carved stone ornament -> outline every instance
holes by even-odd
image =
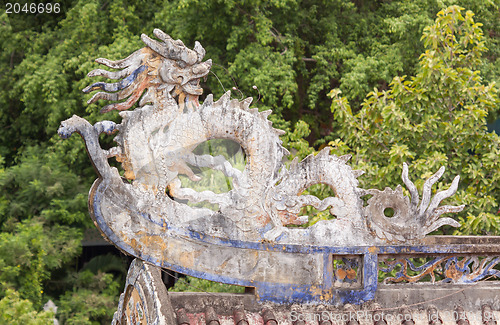
[[[363,172],[353,170],[347,163],[351,156],[336,157],[326,148],[300,162],[295,158],[287,168],[282,159],[289,155],[279,137],[284,131],[274,129],[267,118],[271,112],[250,108],[252,97],[242,100],[232,99],[229,91],[216,101],[209,94],[201,105],[198,100],[203,91],[199,81],[210,72],[211,60],[203,61],[205,49],[197,42],[193,51],[156,28],[154,34],[158,40],[142,35],[145,47],[118,61],[99,59],[95,61],[117,71],[97,69],[90,72],[89,77],[101,76],[119,81],[115,83],[96,82],[83,90],[87,93],[100,89],[88,102],[93,103],[100,99],[115,102],[103,107],[102,113],[119,109],[122,123],[103,121],[93,125],[76,115],[62,122],[58,133],[65,138],[76,132],[83,137],[90,158],[99,176],[90,190],[89,203],[90,214],[103,236],[123,251],[155,265],[191,275],[217,281],[255,287],[260,298],[271,300],[286,296],[291,301],[332,301],[335,297],[334,290],[325,278],[332,250],[340,252],[348,248],[381,245],[418,243],[426,234],[444,225],[459,226],[452,218],[438,218],[444,213],[461,211],[464,206],[439,206],[440,202],[455,193],[459,179],[458,175],[448,190],[439,192],[431,200],[431,187],[443,174],[444,166],[424,184],[421,202],[415,186],[408,178],[408,166],[403,165],[402,179],[411,195],[411,200],[403,194],[402,188],[379,190],[358,188],[358,178]],[[244,168],[239,169],[224,155],[198,154],[195,149],[209,140],[229,139],[240,145],[246,157]],[[231,181],[231,190],[220,193],[209,190],[199,191],[186,185],[181,176],[194,183],[201,181],[198,170],[206,168],[218,172]],[[336,218],[320,221],[308,228],[287,226],[307,223],[308,216],[300,215],[306,205],[321,211],[328,209]],[[322,200],[312,195],[300,195],[308,187],[319,183],[329,185],[336,195]],[[99,144],[99,134],[115,134],[116,147],[104,151]],[[123,167],[122,174],[107,162],[113,156]],[[383,214],[386,208],[393,208],[395,215],[389,218]],[[365,206],[361,197],[368,194],[372,195]],[[365,273],[369,262],[366,254],[364,261]],[[216,208],[200,207],[203,202]],[[128,111],[137,101],[138,107]]]

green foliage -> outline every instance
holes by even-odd
[[[84,182],[61,161],[55,152],[45,152],[38,147],[28,147],[18,159],[18,163],[10,168],[0,172],[0,192],[2,196],[0,203],[0,225],[10,222],[38,216],[42,216],[45,222],[70,225],[90,223],[87,216],[87,195],[84,194],[90,183]]]
[[[0,280],[0,296],[4,295],[7,288],[17,289],[23,299],[28,299],[37,307],[41,307],[43,292],[43,284],[50,276],[51,271],[59,268],[70,260],[80,251],[80,234],[77,229],[59,225],[46,228],[41,220],[32,219],[10,225],[12,229],[0,233]]]
[[[83,266],[82,271],[89,271],[97,275],[100,272],[117,274],[123,281],[123,285],[125,283],[125,279],[127,272],[126,263],[119,257],[110,253],[106,254],[100,255],[94,257],[88,262]]]
[[[19,293],[14,290],[10,289],[6,291],[4,298],[0,299],[0,321],[2,324],[17,325],[54,325],[54,316],[52,312],[37,312],[30,300],[20,298]]]
[[[324,144],[323,137],[340,127],[335,122],[332,126],[332,115],[326,95],[329,89],[336,86],[356,105],[361,103],[366,93],[375,87],[386,91],[393,76],[403,74],[415,74],[418,66],[418,53],[423,53],[424,45],[420,40],[424,27],[431,24],[437,12],[451,1],[379,1],[297,1],[293,0],[281,2],[243,1],[218,1],[202,2],[195,0],[184,0],[167,3],[156,15],[161,28],[174,37],[184,40],[186,44],[193,44],[197,39],[207,48],[207,56],[214,61],[213,71],[218,77],[209,76],[207,84],[208,92],[220,96],[224,90],[236,86],[242,92],[233,92],[233,97],[252,96],[261,99],[255,105],[262,109],[272,109],[276,117],[274,122],[288,131],[293,131],[295,123],[301,120],[307,123],[311,132],[308,138],[310,144]],[[498,43],[499,23],[498,6],[490,2],[466,1],[473,11],[482,13],[481,18],[487,26],[486,40],[494,45]],[[488,72],[488,80],[494,80],[500,70],[499,51],[495,48],[482,63]],[[293,122],[284,128],[285,121]]]
[[[79,325],[110,324],[118,303],[119,294],[122,289],[118,282],[114,279],[112,274],[99,272],[95,274],[88,270],[85,270],[78,273],[73,280],[73,290],[67,292],[58,300],[58,318],[64,324]]]
[[[485,84],[478,69],[481,65],[482,54],[486,49],[480,23],[474,22],[473,13],[457,6],[452,6],[438,13],[434,24],[424,29],[422,40],[426,49],[420,58],[418,70],[414,77],[394,77],[387,90],[380,91],[375,89],[367,95],[358,112],[354,113],[346,97],[341,97],[338,89],[332,90],[329,95],[333,98],[332,111],[341,126],[338,132],[342,140],[336,138],[332,143],[336,151],[353,153],[354,167],[366,170],[367,174],[362,179],[363,184],[379,188],[400,184],[401,164],[407,161],[410,166],[418,187],[441,166],[447,166],[447,171],[438,189],[446,188],[456,174],[461,175],[461,184],[457,193],[450,203],[468,205],[460,217],[463,225],[458,232],[467,234],[474,233],[498,234],[498,215],[500,192],[499,178],[500,156],[500,136],[486,131],[487,114],[495,110],[498,104],[498,90],[494,82]]]
[[[117,300],[119,282],[110,275],[96,281],[114,289],[107,292],[94,287],[68,282],[61,284],[60,274],[68,274],[72,263],[80,253],[83,229],[93,225],[88,215],[87,192],[96,176],[85,153],[83,142],[76,136],[64,142],[55,134],[60,122],[73,114],[79,114],[94,122],[108,117],[100,116],[95,105],[86,110],[85,99],[80,90],[90,81],[85,80],[86,73],[98,66],[92,61],[99,56],[115,58],[124,57],[141,46],[139,36],[144,26],[142,20],[153,15],[152,8],[115,0],[111,5],[98,1],[76,1],[66,7],[56,24],[52,18],[41,22],[42,26],[27,24],[23,30],[13,30],[4,11],[0,15],[0,41],[2,48],[0,55],[0,84],[2,88],[0,95],[0,154],[3,158],[0,173],[0,298],[4,296],[7,288],[16,288],[22,298],[29,299],[37,310],[48,298],[43,290],[59,295],[50,282],[56,280],[57,286],[71,290],[61,301],[65,315],[64,324],[86,319],[90,322],[103,319],[109,322]],[[73,290],[80,291],[79,297],[87,309],[71,304]]]
[[[224,284],[207,280],[187,276],[179,278],[173,287],[169,289],[169,291],[176,292],[221,292],[240,293],[244,293],[245,289],[244,287],[232,285]]]

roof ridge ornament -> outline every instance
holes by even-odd
[[[215,103],[211,94],[200,105],[199,98],[203,91],[199,81],[209,73],[212,60],[202,61],[206,50],[197,42],[193,51],[156,28],[153,33],[160,41],[154,40],[145,35],[141,37],[146,46],[122,60],[96,59],[97,62],[120,71],[94,70],[87,75],[121,80],[115,83],[96,82],[83,89],[86,93],[100,89],[88,102],[93,103],[100,99],[116,102],[105,106],[101,111],[119,110],[123,121],[118,124],[108,121],[99,122],[94,125],[76,116],[62,122],[58,133],[65,138],[76,132],[83,137],[91,160],[99,176],[89,194],[90,214],[103,235],[121,250],[158,266],[218,281],[251,286],[266,283],[272,287],[290,282],[299,286],[308,284],[308,294],[293,299],[331,301],[334,295],[323,286],[324,258],[322,254],[303,254],[312,252],[330,254],[334,251],[379,245],[418,243],[428,233],[444,225],[459,226],[452,218],[439,218],[440,214],[461,211],[464,206],[439,206],[439,202],[457,192],[458,175],[448,190],[440,192],[430,201],[431,187],[444,172],[444,166],[425,183],[421,205],[415,185],[408,179],[408,166],[404,163],[402,177],[411,195],[411,203],[400,188],[380,190],[358,188],[358,178],[363,172],[353,170],[347,163],[350,157],[330,155],[330,148],[323,149],[316,155],[310,155],[300,162],[295,158],[288,169],[281,160],[289,154],[279,137],[284,132],[274,128],[267,118],[271,112],[250,108],[251,97],[238,102],[228,91]],[[200,155],[193,152],[198,145],[212,139],[227,139],[237,142],[246,153],[247,163],[242,171],[222,156]],[[216,193],[210,190],[198,191],[182,185],[178,175],[186,175],[191,181],[200,181],[194,169],[213,168],[232,180],[233,188],[225,193]],[[321,211],[328,209],[337,218],[318,222],[307,228],[285,226],[305,224],[309,217],[299,215],[305,206],[312,206]],[[322,200],[312,195],[300,195],[306,188],[319,183],[329,185],[337,195]],[[98,137],[101,132],[115,134],[116,147],[106,151],[100,147]],[[110,166],[107,159],[112,157],[123,164],[125,182],[116,168]],[[217,206],[218,211],[192,206],[203,201]],[[394,208],[395,216],[389,219],[383,213],[386,208]],[[361,195],[373,194],[365,207]],[[310,265],[300,273],[296,264]],[[283,271],[278,273],[268,270],[276,267]],[[138,101],[138,107],[128,111]],[[290,278],[282,279],[284,273]]]

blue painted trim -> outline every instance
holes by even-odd
[[[284,244],[263,242],[250,242],[224,238],[215,237],[197,232],[184,230],[184,229],[172,227],[175,231],[184,236],[186,236],[201,242],[216,245],[246,249],[264,250],[280,252],[310,254],[319,253],[327,253],[343,255],[358,255],[367,253],[375,249],[377,254],[402,254],[409,253],[444,254],[448,253],[452,254],[456,253],[457,248],[462,247],[466,248],[471,246],[467,244],[441,245],[434,245],[430,246],[422,245],[401,245],[379,246],[350,246],[352,247],[336,246],[297,245],[291,244]]]
[[[329,288],[333,288],[334,284],[334,274],[335,270],[333,267],[333,255],[331,254],[324,254],[323,257],[323,287],[325,290]]]
[[[136,80],[137,76],[148,67],[145,65],[141,65],[128,76],[122,80],[116,83],[97,82],[84,89],[85,94],[95,90],[101,89],[108,92],[115,92],[123,89],[127,87],[132,84],[132,82]]]

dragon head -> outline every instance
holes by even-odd
[[[198,107],[198,97],[204,92],[200,85],[200,79],[206,76],[209,72],[212,64],[212,60],[202,61],[205,54],[205,50],[200,43],[196,42],[193,50],[189,49],[179,40],[174,40],[168,35],[156,28],[153,33],[160,41],[154,40],[144,34],[140,37],[146,46],[122,60],[114,61],[102,58],[96,59],[97,62],[113,69],[120,69],[116,71],[111,71],[100,69],[96,69],[88,73],[88,77],[101,76],[111,79],[122,79],[117,83],[96,82],[82,90],[86,93],[96,90],[105,90],[95,94],[87,103],[93,103],[100,99],[114,101],[127,100],[107,105],[100,112],[107,112],[113,110],[127,110],[140,99],[139,105],[142,106],[148,103],[153,103],[160,106],[170,105],[175,103],[181,106],[191,103]],[[141,97],[145,90],[147,90],[145,94]]]

